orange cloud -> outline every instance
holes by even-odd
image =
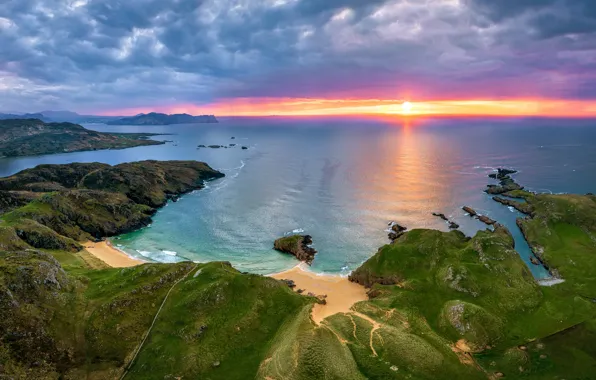
[[[235,98],[201,106],[186,104],[174,106],[159,107],[155,109],[133,109],[110,112],[108,114],[134,114],[153,111],[171,113],[212,114],[220,116],[294,116],[361,115],[455,116],[532,116],[555,117],[576,117],[581,118],[596,117],[596,101],[588,100],[515,99],[503,100],[453,100],[419,101],[409,100],[404,107],[404,99],[344,99],[258,98]]]

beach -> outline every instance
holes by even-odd
[[[358,284],[351,282],[345,277],[317,274],[305,270],[300,266],[293,267],[293,269],[269,276],[279,280],[285,279],[294,281],[296,285],[295,291],[301,289],[306,296],[309,292],[318,295],[326,295],[326,305],[317,304],[313,307],[312,314],[312,319],[316,324],[320,324],[323,319],[337,313],[348,313],[353,305],[358,302],[368,300],[365,288]]]
[[[108,241],[104,241],[96,243],[91,241],[89,241],[84,244],[85,249],[91,254],[104,262],[111,267],[118,268],[132,267],[137,265],[144,264],[145,262],[131,257],[113,247]]]
[[[270,278],[292,280],[296,284],[295,291],[302,290],[304,295],[312,293],[318,296],[326,295],[326,305],[315,304],[312,311],[312,320],[319,325],[325,318],[337,313],[349,313],[353,305],[358,302],[368,300],[365,288],[358,284],[351,282],[346,278],[338,276],[318,274],[303,269],[301,264],[287,271],[269,275]],[[115,248],[107,240],[97,243],[89,241],[83,245],[88,252],[111,267],[118,268],[132,267],[146,262],[131,257]]]

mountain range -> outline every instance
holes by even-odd
[[[132,117],[117,116],[82,115],[75,112],[64,110],[57,111],[47,110],[34,113],[21,113],[12,111],[8,113],[0,113],[0,120],[13,119],[37,119],[46,122],[68,122],[80,124],[81,123],[95,123],[115,125],[159,125],[182,124],[207,123],[218,123],[217,119],[212,115],[207,115],[195,116],[187,114],[175,114],[171,115],[160,113],[139,114]]]

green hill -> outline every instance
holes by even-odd
[[[70,123],[46,123],[37,119],[9,119],[0,121],[0,157],[7,157],[37,155],[80,151],[108,149],[121,149],[139,146],[164,144],[162,142],[146,139],[152,134],[139,134],[105,133],[89,130],[79,125]]]
[[[81,249],[80,242],[91,237],[102,237],[135,228],[169,199],[202,186],[203,181],[223,176],[201,162],[145,162],[111,166],[97,163],[40,166],[0,180],[0,190],[8,210],[0,218],[0,377],[23,379],[214,379],[493,379],[501,377],[516,379],[588,379],[596,370],[596,308],[592,266],[596,217],[594,196],[542,195],[518,191],[504,196],[524,197],[532,209],[532,217],[519,221],[532,246],[566,281],[550,287],[539,286],[515,251],[511,233],[501,225],[468,238],[458,231],[411,230],[380,250],[353,273],[350,279],[370,287],[370,300],[356,304],[352,312],[335,314],[316,326],[309,315],[316,298],[295,293],[283,282],[258,275],[239,273],[227,263],[146,264],[132,268],[113,270]]]

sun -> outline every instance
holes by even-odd
[[[410,114],[412,110],[413,106],[411,102],[407,101],[404,101],[401,106],[402,110],[402,114]]]

